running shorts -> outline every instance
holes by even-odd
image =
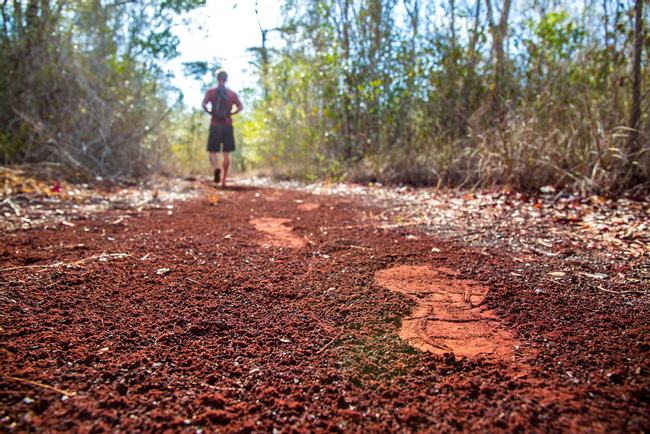
[[[232,125],[211,125],[210,128],[207,149],[210,152],[233,152],[235,149],[234,130]],[[223,144],[223,150],[221,147]]]

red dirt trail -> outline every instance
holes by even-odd
[[[76,216],[63,224],[5,231],[0,238],[0,426],[4,432],[138,433],[285,432],[644,432],[650,430],[650,304],[645,280],[634,291],[614,293],[583,277],[603,272],[603,266],[585,261],[573,263],[570,268],[557,257],[544,257],[523,267],[507,249],[474,247],[439,238],[427,227],[412,225],[379,226],[372,218],[383,211],[359,198],[240,185],[217,191],[196,182],[197,198],[154,207],[122,206]],[[555,269],[563,269],[562,280],[548,275]]]

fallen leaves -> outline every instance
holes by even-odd
[[[71,220],[82,219],[108,209],[123,209],[138,212],[153,208],[164,208],[167,201],[168,214],[172,213],[169,203],[177,200],[184,201],[204,193],[204,189],[196,188],[200,181],[169,179],[148,180],[137,185],[117,186],[78,184],[71,184],[63,180],[41,180],[38,176],[45,176],[42,172],[16,168],[0,167],[0,212],[4,218],[0,220],[0,228],[4,230],[31,229],[41,227],[70,226]],[[54,173],[49,173],[50,176],[59,176]],[[214,203],[219,199],[216,195]],[[119,218],[116,224],[122,222]]]
[[[650,257],[650,197],[641,201],[628,198],[608,199],[594,195],[583,195],[558,189],[553,186],[545,186],[537,193],[523,193],[506,190],[465,191],[428,188],[392,187],[377,185],[340,185],[318,185],[310,188],[316,194],[333,194],[341,196],[358,196],[385,209],[380,216],[369,215],[371,223],[379,229],[412,225],[422,225],[440,236],[480,245],[500,243],[516,252],[526,248],[538,255],[563,257],[578,253],[622,259]],[[383,221],[381,226],[375,223],[379,220]]]
[[[13,202],[10,197],[7,197],[6,199],[1,202],[0,201],[0,205],[3,205],[8,204],[14,212],[17,217],[21,217],[21,211],[20,207]],[[7,213],[5,213],[5,218],[7,215]]]
[[[636,200],[621,198],[616,200],[564,191],[554,186],[545,186],[536,193],[520,193],[508,189],[480,190],[454,190],[437,187],[432,188],[390,187],[376,183],[367,185],[326,183],[306,185],[295,182],[275,183],[267,179],[249,179],[240,183],[271,185],[304,190],[315,195],[324,194],[362,198],[363,202],[383,208],[377,216],[369,212],[365,222],[380,230],[419,225],[437,236],[484,247],[497,242],[519,254],[524,250],[536,255],[564,258],[579,254],[624,260],[650,257],[650,199]],[[181,200],[206,194],[210,204],[218,205],[222,192],[213,188],[206,189],[199,180],[193,184],[177,180],[163,180],[148,187],[123,188],[102,192],[83,186],[73,186],[57,181],[47,183],[34,180],[19,170],[3,168],[0,173],[0,207],[4,214],[3,229],[31,228],[49,225],[62,225],[101,210],[115,207],[140,211],[147,208],[160,208],[165,201]],[[122,223],[121,216],[114,224]]]

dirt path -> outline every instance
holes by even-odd
[[[114,206],[100,212],[74,214],[62,224],[7,231],[0,236],[0,427],[7,432],[388,432],[529,431],[546,432],[642,432],[650,429],[650,302],[647,280],[640,280],[629,290],[604,285],[602,275],[614,275],[620,266],[573,263],[548,254],[528,263],[510,250],[470,246],[439,238],[417,225],[379,225],[374,217],[386,211],[357,198],[241,185],[217,192],[197,182],[185,201]]]

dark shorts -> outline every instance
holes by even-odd
[[[234,131],[232,125],[211,125],[210,128],[207,150],[210,152],[233,152],[235,149]],[[220,147],[223,143],[223,149]]]

